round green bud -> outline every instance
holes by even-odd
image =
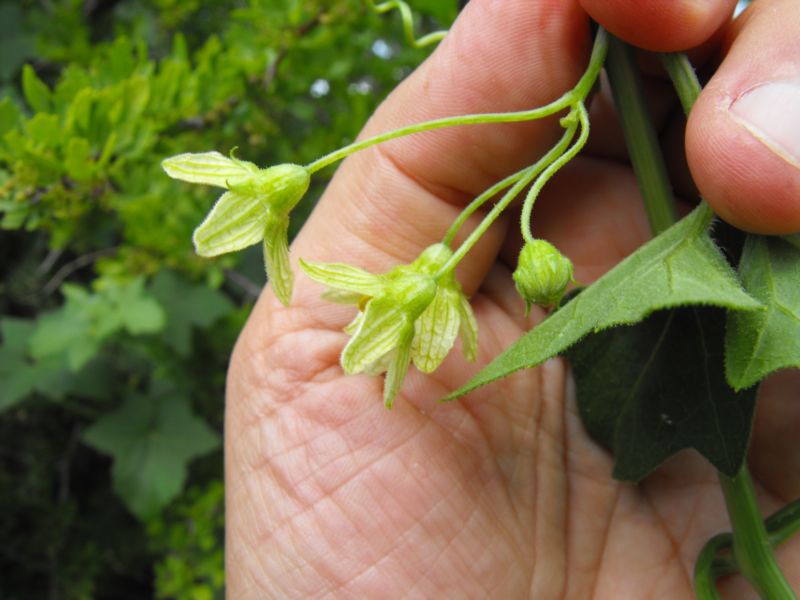
[[[541,306],[551,306],[559,302],[573,278],[573,266],[570,260],[560,253],[557,248],[545,240],[535,240],[525,244],[519,255],[518,265],[513,275],[517,290],[526,303],[526,315],[532,303]]]

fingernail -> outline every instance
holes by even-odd
[[[746,91],[735,100],[731,106],[730,111],[734,118],[755,137],[783,159],[800,169],[800,80],[787,80],[765,83]]]

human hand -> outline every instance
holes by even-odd
[[[436,404],[543,317],[536,311],[527,319],[510,274],[521,241],[505,233],[510,221],[500,219],[460,265],[458,275],[478,317],[480,350],[475,366],[454,352],[431,377],[411,372],[391,414],[382,407],[380,377],[345,377],[337,363],[354,310],[319,300],[320,287],[302,276],[297,279],[292,307],[284,308],[267,287],[238,342],[229,371],[226,423],[227,583],[230,598],[298,597],[691,598],[691,568],[705,539],[728,526],[714,470],[693,453],[682,453],[637,487],[612,481],[609,456],[586,436],[570,396],[566,364],[558,359],[482,388],[456,403]],[[780,79],[800,99],[800,65],[796,59],[800,22],[795,0],[759,0],[740,23],[724,27],[735,3],[729,0],[628,2],[621,0],[559,0],[473,0],[440,47],[384,104],[365,128],[365,135],[444,115],[530,108],[548,102],[572,86],[587,63],[589,41],[587,11],[613,33],[654,50],[681,50],[706,43],[732,44],[729,55],[696,104],[687,132],[687,155],[699,189],[719,214],[745,229],[779,233],[800,230],[800,148],[799,102],[787,103],[776,141],[765,142],[769,121],[743,126],[742,110],[760,96],[777,101],[761,83]],[[411,260],[441,236],[464,204],[490,184],[539,157],[560,134],[554,119],[523,124],[469,126],[412,136],[354,155],[344,163],[293,246],[293,255],[320,261],[347,261],[377,273]],[[578,281],[591,282],[650,236],[633,174],[620,158],[621,143],[601,95],[594,103],[590,147],[547,186],[535,210],[534,229],[572,259]],[[797,373],[783,373],[764,386],[755,426],[750,463],[766,512],[800,495],[800,453],[793,434],[800,425]],[[677,107],[667,83],[653,80],[655,119],[666,132]],[[789,542],[780,553],[790,581],[800,589],[800,544]],[[725,598],[752,598],[740,580],[731,580]]]

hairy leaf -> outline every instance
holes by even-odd
[[[564,351],[590,332],[596,332],[613,326],[638,322],[656,310],[691,304],[715,305],[735,310],[754,310],[763,308],[759,302],[744,292],[733,271],[708,235],[713,215],[706,205],[702,205],[681,221],[643,246],[517,341],[464,386],[445,398],[454,399],[476,388],[523,368],[535,366]]]
[[[208,453],[219,445],[219,437],[206,424],[193,414],[187,399],[176,395],[151,393],[147,396],[133,395],[126,399],[117,410],[101,418],[84,433],[84,440],[92,447],[113,457],[114,461],[112,472],[114,489],[131,511],[143,520],[152,517],[181,491],[186,477],[188,464],[193,458]]]
[[[724,311],[710,308],[690,307],[657,312],[640,323],[589,335],[568,351],[576,383],[578,404],[583,422],[592,437],[614,452],[614,477],[622,480],[639,481],[677,451],[686,448],[695,448],[718,469],[729,476],[735,476],[744,461],[748,444],[756,391],[735,392],[726,383],[723,366]]]
[[[766,306],[766,311],[736,312],[729,316],[726,340],[726,372],[728,381],[733,388],[739,390],[753,385],[775,370],[788,367],[800,367],[800,260],[800,248],[778,237],[748,235],[740,262],[739,270],[742,281],[747,291]]]

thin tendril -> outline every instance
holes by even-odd
[[[440,41],[447,35],[447,30],[436,31],[420,37],[416,38],[414,34],[414,17],[410,8],[407,3],[401,0],[390,0],[379,4],[375,4],[374,0],[366,0],[373,10],[380,14],[386,13],[392,10],[397,9],[401,16],[404,34],[409,44],[415,48],[422,48]]]

